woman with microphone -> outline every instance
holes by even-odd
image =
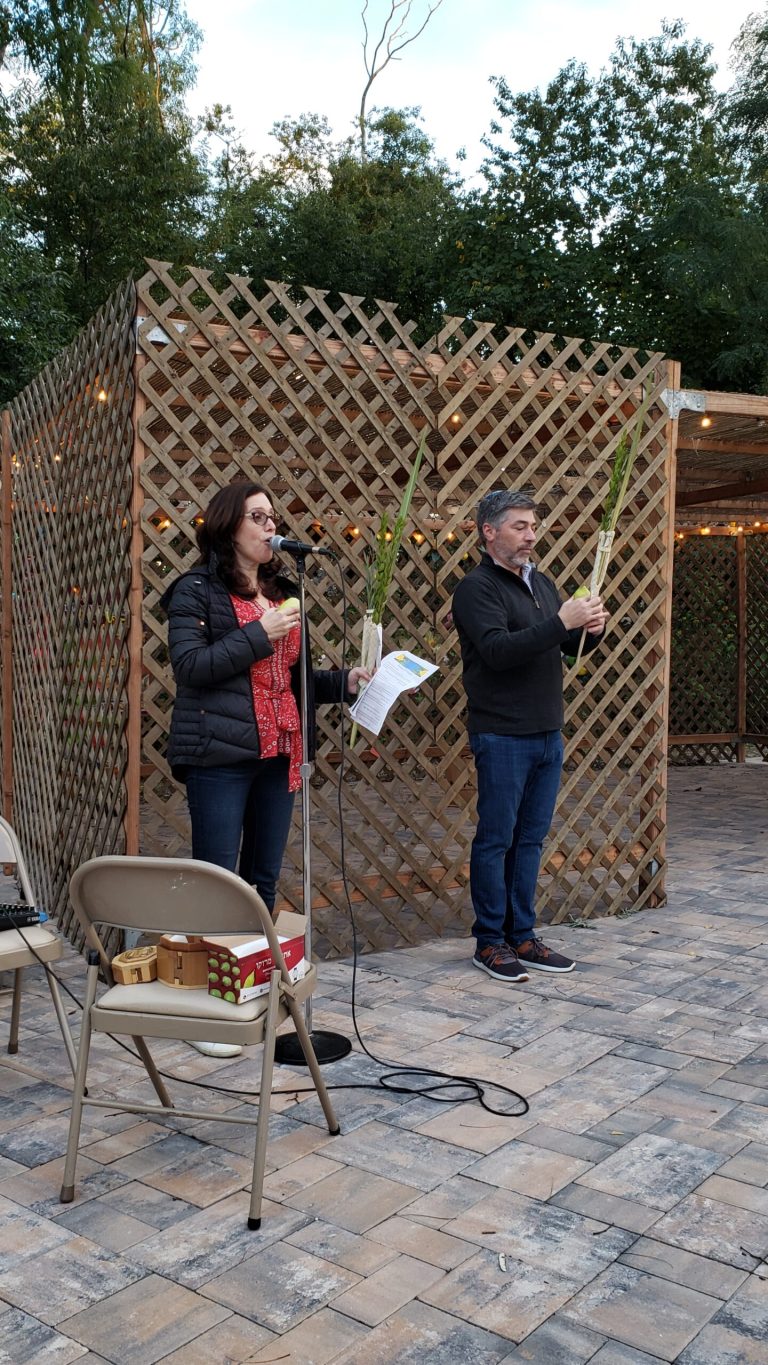
[[[239,480],[216,492],[197,531],[200,565],[177,578],[160,600],[169,620],[168,645],[176,686],[168,753],[172,775],[185,783],[191,819],[193,856],[237,872],[258,890],[270,911],[274,908],[278,880],[290,828],[295,793],[301,785],[300,667],[301,630],[296,586],[284,576],[271,548],[276,522],[269,495],[263,485]],[[348,701],[370,674],[360,667],[349,670],[308,670],[308,758],[314,751],[314,703]],[[194,1044],[208,1055],[234,1055],[231,1044]]]

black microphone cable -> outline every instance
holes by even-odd
[[[497,1116],[511,1118],[523,1117],[529,1110],[528,1100],[514,1089],[499,1082],[448,1072],[425,1066],[409,1066],[377,1056],[366,1044],[360,1032],[357,1019],[357,981],[360,951],[357,928],[347,876],[346,843],[343,803],[343,783],[347,768],[346,719],[343,710],[344,698],[341,694],[340,758],[336,795],[339,824],[340,867],[346,905],[352,931],[353,945],[351,1012],[355,1036],[363,1053],[377,1065],[386,1068],[374,1081],[326,1084],[326,1090],[381,1090],[450,1105],[478,1102],[485,1111]],[[211,1082],[182,1077],[157,1069],[163,1079],[219,1093],[255,1098],[259,1092],[218,1085]],[[20,926],[15,926],[30,952],[82,1011],[83,1005],[66,984],[38,954]],[[341,648],[342,662],[346,657],[348,642],[346,585],[343,571],[340,567],[339,578],[341,589],[343,626]],[[511,1109],[494,1107],[486,1097],[489,1091],[505,1095],[518,1107]],[[315,1086],[271,1091],[273,1095],[316,1094]],[[121,1048],[140,1061],[134,1049],[113,1034],[106,1034]],[[332,551],[326,551],[327,556],[339,565],[338,556]],[[421,1078],[421,1084],[407,1084],[409,1078]]]

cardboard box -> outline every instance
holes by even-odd
[[[208,992],[233,1003],[243,1003],[268,992],[273,963],[266,936],[232,935],[208,936],[204,940],[208,954]],[[304,953],[305,920],[303,916],[281,911],[276,924],[276,929],[283,956],[292,982],[302,979],[307,969]]]

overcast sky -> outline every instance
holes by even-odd
[[[594,73],[606,63],[618,36],[643,38],[658,33],[663,18],[685,20],[689,34],[714,45],[721,89],[731,84],[729,47],[747,16],[765,6],[740,0],[669,0],[669,5],[653,0],[536,0],[445,0],[422,35],[375,82],[368,106],[421,106],[425,125],[440,154],[452,164],[459,148],[467,148],[466,173],[474,171],[483,157],[480,141],[494,115],[489,77],[502,74],[515,91],[545,84],[571,57],[584,61]],[[365,80],[362,57],[361,0],[187,0],[187,10],[206,36],[199,58],[199,79],[189,104],[196,113],[216,102],[231,104],[235,125],[249,148],[261,156],[270,150],[269,128],[280,118],[308,112],[327,115],[339,139],[351,131]],[[378,33],[391,0],[369,0],[369,29]],[[414,29],[426,12],[426,0],[413,0]]]

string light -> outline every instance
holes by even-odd
[[[706,416],[701,419],[701,424],[702,428],[709,428],[712,424],[712,418]]]
[[[675,531],[675,539],[682,540],[691,535],[708,535],[733,537],[739,535],[752,535],[756,533],[768,534],[768,522],[757,520],[747,525],[737,524],[736,522],[724,523],[719,523],[713,526],[708,525],[690,526]]]

